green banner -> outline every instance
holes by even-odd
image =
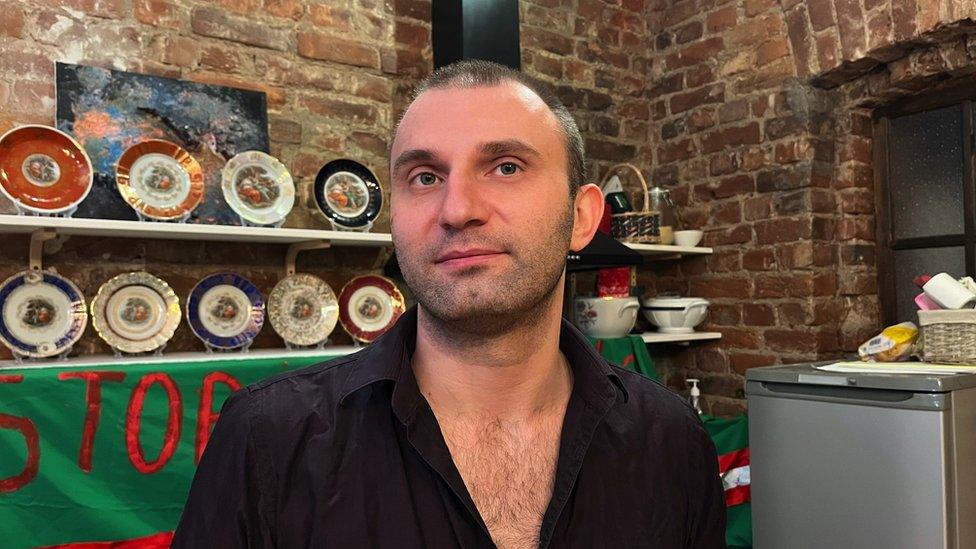
[[[208,356],[209,360],[178,360],[138,364],[114,362],[81,366],[0,369],[0,546],[11,549],[89,542],[131,541],[131,546],[168,545],[168,535],[178,522],[196,464],[223,403],[234,389],[280,372],[320,362],[337,355],[336,350],[272,356],[258,352],[230,357]]]

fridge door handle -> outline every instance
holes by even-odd
[[[811,385],[790,383],[747,381],[747,397],[760,396],[836,402],[850,404],[882,407],[941,411],[951,409],[951,400],[949,393],[925,393],[880,389],[870,389],[850,387]]]

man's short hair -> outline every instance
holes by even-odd
[[[585,181],[584,141],[576,123],[569,111],[558,98],[549,86],[519,71],[497,63],[483,60],[463,60],[439,68],[419,82],[413,92],[411,103],[428,90],[455,87],[463,88],[489,86],[496,86],[508,81],[513,81],[523,85],[539,96],[558,120],[565,138],[565,144],[568,161],[568,185],[571,198],[575,196],[579,188]],[[394,137],[399,126],[399,120],[394,129]]]

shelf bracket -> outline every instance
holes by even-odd
[[[31,271],[42,270],[43,266],[43,243],[56,237],[56,233],[54,229],[48,228],[34,230],[31,234],[29,252],[29,267]]]
[[[286,276],[292,276],[296,271],[295,267],[297,256],[299,252],[311,250],[331,248],[331,243],[327,240],[313,241],[298,242],[290,244],[286,253],[285,266]]]

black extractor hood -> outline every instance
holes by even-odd
[[[462,59],[485,59],[521,70],[518,0],[432,0],[432,44],[434,67],[438,68]],[[567,258],[567,270],[571,272],[590,270],[613,266],[634,266],[643,264],[643,256],[605,234],[598,232],[589,245],[576,253],[570,253]]]

